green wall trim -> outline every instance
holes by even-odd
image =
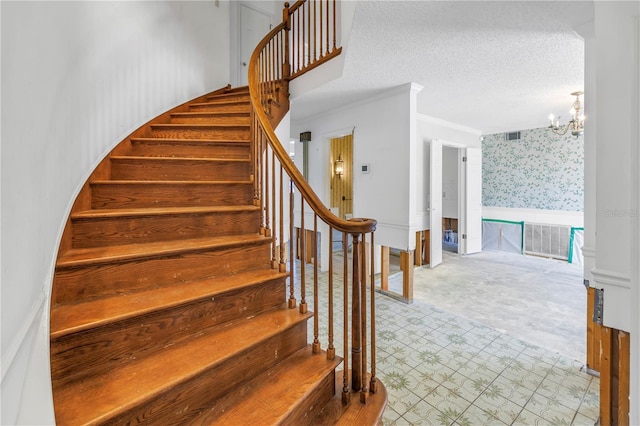
[[[571,227],[570,233],[570,237],[568,253],[568,263],[572,264],[573,256],[573,247],[575,235],[576,230],[577,231],[584,231],[584,227]]]
[[[492,219],[482,218],[482,221],[493,222],[503,223],[514,224],[524,226],[524,221],[512,221],[504,220]]]

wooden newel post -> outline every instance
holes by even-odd
[[[361,306],[362,300],[361,285],[360,281],[361,279],[360,236],[357,234],[353,234],[353,245],[352,252],[353,256],[352,281],[352,370],[352,390],[359,391],[362,386],[363,375],[362,362],[362,350],[361,346],[362,338]]]
[[[285,24],[284,33],[284,47],[283,54],[284,58],[282,66],[282,75],[284,81],[288,81],[291,73],[289,55],[290,55],[289,40],[289,33],[291,29],[290,17],[289,10],[289,2],[284,3],[283,16],[283,23]]]

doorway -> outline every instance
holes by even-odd
[[[331,209],[337,209],[337,215],[342,219],[349,219],[353,213],[353,134],[349,134],[344,136],[331,138],[330,142],[331,146],[331,157],[330,161],[331,167],[330,177],[331,182],[330,186],[331,192]]]
[[[241,2],[239,5],[239,27],[238,39],[239,53],[239,62],[237,65],[237,80],[240,86],[244,86],[248,84],[248,64],[253,51],[265,35],[270,31],[271,25],[271,18],[269,14],[265,12],[250,6]]]
[[[461,247],[458,243],[458,225],[460,206],[459,194],[460,180],[460,176],[459,157],[461,157],[460,148],[448,146],[443,146],[442,165],[442,235],[442,250],[460,254]]]
[[[435,139],[430,142],[429,204],[430,260],[429,264],[431,268],[438,266],[442,261],[443,248],[449,248],[459,254],[470,254],[480,252],[482,248],[482,156],[480,148],[466,147],[460,144]]]

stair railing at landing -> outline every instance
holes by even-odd
[[[344,220],[334,215],[323,203],[306,181],[278,139],[273,128],[289,109],[288,90],[289,81],[339,55],[342,49],[336,46],[336,0],[308,0],[284,5],[283,22],[277,26],[259,43],[250,60],[248,80],[252,106],[253,172],[256,204],[262,207],[261,232],[272,239],[272,266],[282,271],[289,269],[288,307],[307,312],[307,288],[312,285],[313,311],[313,352],[318,355],[324,345],[327,357],[332,359],[337,355],[344,358],[344,370],[342,388],[342,402],[347,405],[353,393],[359,393],[361,402],[366,404],[369,393],[375,393],[377,388],[375,343],[374,236],[377,221],[370,219],[358,219]],[[333,231],[342,232],[342,277],[338,273],[334,280],[334,261],[340,261],[340,254],[335,255],[330,251],[326,288],[319,288],[319,273],[318,220],[328,225],[329,247],[333,247]],[[342,330],[334,331],[334,303],[342,305]],[[335,334],[342,334],[344,352],[336,354]],[[307,278],[307,252],[313,257],[311,277]],[[306,210],[312,215],[312,226],[305,227]],[[326,342],[320,342],[320,329],[327,333]],[[334,301],[334,293],[343,292],[342,300]],[[327,294],[327,300],[319,300],[322,294]],[[296,274],[299,278],[299,286],[294,282]],[[370,339],[367,343],[367,327],[370,331]],[[294,260],[296,256],[300,259],[298,267]],[[294,238],[296,228],[298,237]]]

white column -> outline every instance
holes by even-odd
[[[640,111],[638,104],[639,88],[638,58],[640,54],[640,42],[638,32],[638,22],[640,14],[640,2],[594,2],[595,15],[597,108],[596,151],[597,158],[596,171],[596,245],[597,249],[595,267],[592,271],[595,287],[604,288],[604,325],[629,332],[631,337],[630,396],[630,424],[640,424],[640,315],[637,310],[640,305],[639,270],[640,253],[638,242],[640,235],[638,216],[640,178],[637,170],[640,159],[639,149],[640,137],[638,126]]]
[[[630,384],[630,424],[640,424],[640,284],[640,151],[640,15],[639,11],[640,7],[636,2],[635,31],[634,43],[635,53],[635,79],[631,86],[632,93],[631,106],[632,114],[635,114],[635,119],[631,123],[632,154],[630,158],[632,165],[631,205],[630,232],[632,238],[631,243],[631,305],[631,316],[630,369],[631,373]]]
[[[585,122],[584,143],[584,244],[582,248],[584,259],[584,279],[589,281],[590,286],[595,285],[591,271],[595,267],[596,253],[596,208],[597,204],[596,197],[596,119],[597,114],[596,95],[596,53],[595,22],[591,21],[575,29],[584,38],[585,46],[584,113],[586,118]]]
[[[596,135],[597,139],[596,190],[598,195],[596,207],[596,245],[598,249],[595,267],[592,271],[597,287],[605,289],[604,322],[606,326],[622,330],[629,331],[631,309],[630,302],[631,240],[630,230],[631,208],[630,204],[632,163],[630,159],[632,143],[639,143],[632,138],[632,128],[638,119],[638,111],[632,111],[633,85],[637,91],[637,76],[634,72],[638,43],[635,33],[635,17],[638,4],[634,2],[595,2],[596,56],[596,100],[598,109]]]

